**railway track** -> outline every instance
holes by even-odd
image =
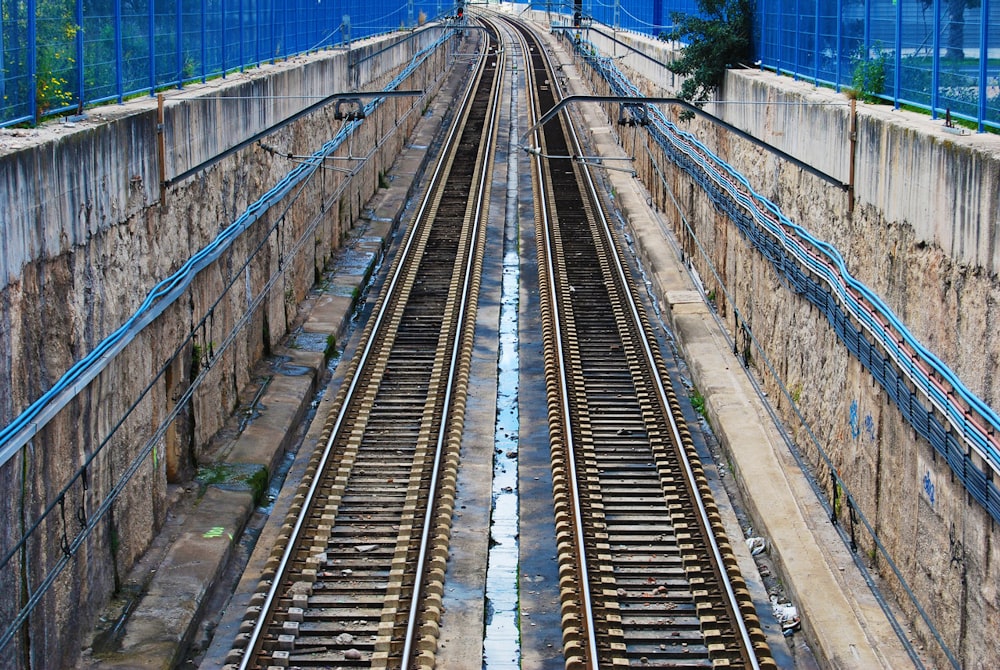
[[[322,449],[314,454],[228,660],[232,667],[434,668],[469,372],[504,56],[496,29],[486,28],[477,69],[424,200],[394,260],[326,424]],[[775,667],[739,572],[641,304],[632,294],[628,267],[621,259],[587,168],[569,156],[582,154],[568,119],[561,116],[531,134],[535,218],[562,612],[563,655],[568,668],[653,667]],[[529,66],[525,73],[534,119],[555,105],[559,89],[541,46],[532,34],[513,23]]]
[[[281,533],[282,545],[275,547],[227,663],[239,668],[298,667],[433,667],[451,517],[485,227],[485,215],[503,61],[493,33],[486,30],[478,68],[422,204],[395,259],[346,377],[325,427],[324,448],[315,454]]]
[[[725,533],[641,303],[632,294],[629,269],[620,257],[587,166],[571,157],[584,155],[567,116],[561,115],[531,134],[538,248],[557,535],[559,551],[564,653],[568,668],[645,667],[775,667]],[[531,57],[535,119],[555,105],[558,86],[544,52],[530,32],[520,28]]]

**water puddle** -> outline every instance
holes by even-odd
[[[517,466],[519,430],[518,398],[519,384],[518,317],[520,259],[518,254],[517,183],[516,116],[512,116],[508,162],[507,201],[505,218],[498,357],[498,384],[494,444],[493,504],[486,586],[487,607],[482,668],[491,670],[520,667],[519,601],[518,596],[519,523],[518,472]],[[511,109],[516,109],[518,88],[511,85]]]
[[[487,602],[486,633],[484,639],[484,668],[519,667],[518,572],[518,511],[517,466],[519,419],[517,410],[518,394],[518,354],[517,323],[519,260],[516,252],[506,252],[504,260],[498,365],[499,374],[494,446],[493,506],[486,588]]]

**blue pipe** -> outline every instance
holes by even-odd
[[[652,132],[658,143],[670,153],[680,152],[708,176],[725,195],[749,213],[754,224],[775,241],[782,258],[769,258],[784,275],[788,276],[788,269],[782,270],[786,258],[801,265],[821,279],[827,287],[826,294],[846,308],[846,312],[866,330],[890,356],[891,361],[932,405],[944,415],[964,442],[980,454],[994,472],[1000,472],[1000,453],[984,431],[970,422],[970,411],[981,417],[987,431],[1000,432],[1000,419],[988,405],[968,390],[957,376],[944,363],[917,341],[881,298],[850,274],[838,250],[830,244],[814,238],[804,229],[788,220],[776,205],[754,191],[745,177],[716,156],[692,135],[679,129],[657,108],[650,106],[650,113],[654,121]],[[607,59],[588,57],[619,95],[642,95]],[[943,389],[926,373],[917,366],[907,349],[951,389],[951,393]],[[965,454],[961,461],[965,471],[974,466]],[[956,472],[966,486],[971,485],[964,471]],[[942,451],[944,443],[939,441],[934,447]],[[833,320],[832,311],[824,309],[829,319]],[[927,429],[915,426],[923,434],[928,434]],[[982,502],[981,490],[976,496]]]
[[[357,120],[344,125],[337,135],[286,175],[217,236],[213,241],[190,258],[174,273],[154,286],[136,312],[120,327],[96,346],[94,350],[73,365],[52,387],[0,432],[0,467],[11,458],[60,410],[95,377],[100,373],[111,359],[138,335],[140,331],[180,297],[202,269],[214,262],[262,215],[321,166],[325,158],[338,148],[363,121]],[[383,90],[395,90],[422,62],[451,35],[446,32],[415,54],[406,68]],[[373,98],[364,107],[366,117],[387,98]]]

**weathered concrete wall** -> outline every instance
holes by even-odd
[[[1000,599],[996,566],[1000,556],[991,518],[952,475],[947,464],[913,430],[857,360],[840,343],[823,315],[787,288],[766,260],[754,251],[694,183],[675,170],[666,169],[667,183],[662,183],[639,146],[636,167],[684,244],[736,341],[815,471],[829,499],[834,493],[818,448],[827,454],[931,620],[963,667],[990,668],[1000,659]],[[852,274],[877,292],[920,340],[992,407],[1000,407],[1000,394],[995,381],[1000,342],[996,326],[1000,301],[996,243],[1000,228],[1000,142],[995,136],[955,135],[943,131],[941,122],[880,107],[859,104],[855,204],[852,214],[846,193],[701,119],[681,124],[813,236],[839,248]],[[727,76],[722,103],[708,107],[712,113],[846,183],[850,169],[849,101],[835,92],[757,71],[733,71]],[[857,541],[913,623],[916,639],[940,666],[948,663],[861,524],[855,524]],[[645,94],[670,96],[669,73],[656,74],[647,62],[639,66],[652,78],[641,81]],[[707,258],[691,242],[671,197],[677,199]],[[818,442],[803,427],[769,366],[774,369]],[[757,351],[735,321],[736,309],[765,351]],[[642,134],[622,131],[621,138],[628,148]],[[841,524],[851,527],[847,504],[840,505]],[[759,513],[766,513],[766,501],[755,501]],[[654,149],[660,167],[669,162]]]
[[[300,302],[393,162],[424,107],[424,98],[391,98],[359,126],[336,155],[354,174],[321,169],[244,230],[218,261],[202,271],[181,298],[147,328],[17,456],[0,469],[0,556],[5,555],[37,520],[42,519],[25,548],[0,569],[0,620],[11,621],[26,598],[68,549],[67,564],[54,589],[42,599],[23,632],[4,651],[0,667],[66,667],[75,664],[83,632],[164,522],[171,485],[189,478],[203,448],[233,410],[255,362],[288,331]],[[145,99],[125,106],[91,111],[92,120],[78,126],[13,131],[0,137],[0,148],[18,142],[27,146],[0,155],[0,425],[6,425],[134,312],[155,284],[170,275],[298,164],[294,157],[312,153],[344,127],[331,106],[305,117],[168,188],[160,200],[156,103]],[[440,36],[433,28],[411,39],[407,33],[372,41],[353,50],[299,58],[166,95],[163,162],[167,182],[323,97],[352,87],[377,91],[411,62],[414,53]],[[448,65],[446,49],[439,49],[401,87],[433,95]],[[182,399],[200,370],[211,369],[191,401],[159,439],[149,437]],[[136,472],[87,538],[80,534],[131,467]],[[219,351],[253,301],[263,294],[263,302],[224,352]],[[142,400],[105,446],[101,442],[137,398]],[[67,485],[74,471],[89,461],[85,477]]]

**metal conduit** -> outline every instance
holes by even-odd
[[[981,471],[968,461],[968,453],[958,448],[958,442],[906,387],[892,360],[884,356],[849,321],[848,315],[840,308],[834,296],[787,254],[776,238],[766,234],[754,221],[740,204],[751,201],[745,197],[734,198],[714,180],[707,178],[709,174],[721,175],[708,164],[704,170],[688,152],[673,152],[670,138],[662,130],[653,128],[649,131],[667,155],[705,190],[715,206],[730,217],[740,231],[790,284],[795,292],[803,295],[826,315],[838,336],[848,348],[879,382],[918,432],[924,435],[942,455],[949,448],[946,458],[960,476],[963,470],[972,478],[979,474],[981,487],[992,486]],[[836,473],[830,460],[803,417],[799,416],[825,462],[844,489],[849,504],[871,536],[888,564],[953,667],[959,667],[957,660],[883,545],[871,524],[858,507],[846,485]],[[995,488],[989,504],[980,500],[994,517],[1000,508],[996,505]],[[898,625],[873,585],[873,591],[899,634]],[[918,666],[923,667],[908,641],[901,635],[911,657]],[[838,254],[837,250],[825,242],[817,241],[816,245],[833,254]],[[867,570],[861,562],[855,559],[867,582],[872,585]],[[629,85],[620,87],[631,95],[634,91],[627,79],[622,77],[618,80]],[[794,445],[788,444],[800,466],[804,465]],[[920,417],[912,418],[922,410],[924,430],[919,429]],[[965,461],[956,466],[950,458],[956,457]],[[602,72],[613,88],[617,88],[609,75]],[[815,258],[808,248],[799,246],[800,250]],[[775,213],[781,214],[773,203],[768,203]],[[814,481],[810,478],[813,488],[819,493]],[[736,173],[743,184],[748,182]],[[708,156],[716,157],[702,147]],[[768,362],[771,373],[778,377]],[[935,428],[938,435],[930,435]]]
[[[53,417],[94,379],[124,347],[128,345],[142,330],[180,297],[201,270],[213,263],[259,218],[320,167],[326,157],[338,149],[360,124],[360,119],[346,124],[339,132],[256,201],[208,245],[189,258],[180,269],[154,286],[136,312],[120,327],[97,345],[93,351],[76,363],[45,393],[0,432],[0,467],[9,460],[44,427],[47,422]],[[449,37],[447,33],[416,54],[404,70],[385,87],[388,92],[395,89],[436,49]],[[367,115],[386,99],[380,97],[364,105]]]
[[[840,340],[882,386],[913,428],[943,456],[971,495],[1000,522],[1000,490],[971,456],[973,451],[1000,476],[1000,419],[987,404],[970,392],[945,364],[920,344],[877,294],[851,276],[837,248],[814,237],[784,216],[779,207],[756,192],[742,175],[715,155],[690,134],[678,129],[659,109],[649,105],[653,123],[647,129],[666,155],[700,184],[718,209],[727,213],[748,240],[796,290],[824,313]],[[595,57],[580,49],[586,59],[620,95],[642,96],[608,58]],[[935,409],[947,420],[951,431],[935,413]]]

